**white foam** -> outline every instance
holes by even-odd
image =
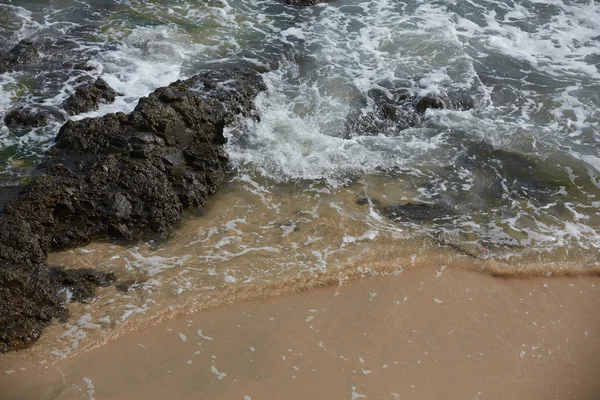
[[[379,232],[375,230],[369,230],[359,237],[349,236],[351,235],[345,235],[343,239],[344,244],[345,243],[351,243],[358,242],[366,240],[374,240],[379,234]]]
[[[433,17],[431,8],[421,5],[412,19],[398,12],[396,3],[386,0],[360,2],[366,13],[345,13],[345,9],[331,8],[323,9],[313,22],[284,30],[285,36],[300,29],[307,46],[317,45],[320,53],[309,68],[327,71],[316,78],[299,78],[300,71],[295,63],[283,63],[280,69],[265,75],[269,91],[256,101],[261,114],[261,123],[251,123],[241,145],[235,142],[235,134],[230,134],[232,141],[227,149],[236,166],[253,165],[263,174],[275,179],[326,179],[332,182],[345,179],[347,174],[372,172],[380,168],[395,168],[404,166],[417,155],[436,147],[435,142],[421,139],[416,135],[409,134],[394,138],[366,137],[343,138],[346,121],[359,92],[366,93],[370,88],[379,87],[379,81],[404,79],[413,74],[415,70],[426,70],[427,76],[421,79],[425,92],[437,91],[438,84],[453,79],[457,85],[470,86],[476,75],[466,54],[460,54],[460,44],[455,35],[442,31],[448,22],[448,16],[439,11]],[[440,34],[439,40],[451,48],[451,57],[444,59],[443,71],[441,61],[429,58],[432,54],[423,53],[422,40],[430,35],[431,31]],[[446,71],[448,62],[464,65],[463,76],[450,76]],[[417,34],[413,24],[425,14],[428,22]],[[348,91],[349,86],[356,86],[358,92]],[[362,28],[356,29],[354,23]]]
[[[192,257],[188,255],[180,257],[172,257],[170,258],[158,256],[142,256],[139,251],[139,249],[131,249],[128,254],[134,259],[132,260],[127,259],[126,262],[127,267],[137,269],[149,276],[153,276],[158,274],[162,271],[167,269],[180,268]]]
[[[366,398],[366,396],[357,392],[356,393],[356,388],[357,387],[353,386],[351,388],[352,391],[351,396],[351,400],[356,400],[362,398]]]
[[[197,331],[197,335],[202,338],[206,340],[210,341],[214,340],[211,337],[204,335],[202,329],[198,329]]]
[[[95,61],[99,63],[103,78],[116,92],[121,94],[114,103],[102,105],[99,110],[78,115],[72,119],[79,119],[97,116],[112,112],[131,112],[140,98],[146,96],[160,86],[166,86],[182,77],[181,68],[184,61],[198,51],[197,47],[186,45],[187,39],[176,26],[168,25],[162,25],[153,27],[139,27],[133,30],[115,50],[104,53]]]
[[[95,388],[92,382],[92,380],[86,377],[84,377],[82,378],[85,383],[87,387],[87,392],[89,400],[94,400],[93,394],[95,393]]]
[[[225,373],[219,372],[215,366],[213,366],[215,365],[211,366],[211,372],[216,375],[218,380],[221,380],[227,376],[227,374]]]

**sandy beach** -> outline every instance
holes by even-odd
[[[2,399],[361,399],[597,399],[600,392],[598,384],[600,339],[600,277],[571,277],[512,279],[506,280],[459,268],[422,267],[408,270],[398,274],[353,280],[342,285],[268,299],[244,302],[188,315],[122,337],[99,348],[59,362],[39,365],[8,354],[0,359],[2,374],[0,384]]]

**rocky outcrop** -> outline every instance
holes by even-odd
[[[32,64],[38,61],[39,55],[37,49],[33,43],[29,41],[23,40],[7,52],[0,54],[0,73],[12,72],[13,71],[21,66]]]
[[[4,118],[4,122],[9,129],[36,128],[42,126],[47,125],[51,117],[49,113],[41,110],[35,110],[25,107],[19,107],[8,112]]]
[[[98,78],[94,83],[79,86],[75,91],[64,103],[64,109],[71,115],[75,115],[96,110],[99,108],[100,104],[108,104],[114,102],[117,94],[103,79]]]
[[[80,59],[80,55],[74,50],[72,41],[47,39],[49,40],[34,43],[26,40],[20,42],[10,50],[0,54],[0,73],[18,72],[13,76],[14,81],[11,94],[13,106],[4,117],[4,122],[10,130],[17,131],[41,127],[47,125],[50,121],[62,122],[66,120],[63,108],[39,103],[40,94],[43,98],[48,91],[60,91],[67,81],[88,82],[76,89],[72,96],[65,102],[64,107],[70,115],[73,115],[98,109],[99,104],[113,102],[116,94],[104,81],[100,79],[93,81],[86,72],[93,71],[95,67]]]
[[[114,281],[114,276],[93,270],[64,270],[46,265],[46,257],[51,250],[79,245],[95,239],[113,238],[125,242],[141,240],[164,241],[180,221],[185,208],[201,207],[222,181],[227,171],[227,158],[221,146],[226,142],[222,131],[240,115],[253,116],[253,99],[265,86],[260,75],[255,70],[225,66],[159,89],[141,100],[133,112],[127,115],[121,113],[68,122],[61,128],[47,160],[36,169],[37,176],[22,190],[18,199],[8,203],[0,217],[0,351],[4,352],[24,347],[36,340],[52,318],[65,318],[64,297],[67,288],[73,299],[82,300],[92,295],[94,287]]]
[[[360,135],[377,135],[391,133],[409,128],[417,124],[419,117],[412,104],[414,97],[410,89],[403,89],[386,92],[380,89],[373,89],[369,90],[366,96],[362,96],[359,102],[361,109],[349,118],[350,131],[355,132]],[[361,110],[370,110],[365,113]]]
[[[65,300],[58,294],[61,288],[57,281],[51,279],[49,269],[41,266],[26,268],[22,266],[0,261],[0,352],[4,353],[11,350],[17,350],[27,346],[36,341],[41,333],[43,328],[51,323],[54,317],[64,321],[68,314],[63,304]]]
[[[409,87],[390,87],[384,90],[378,88],[370,90],[359,98],[358,104],[360,108],[351,113],[348,118],[349,131],[359,135],[393,135],[402,130],[417,126],[422,120],[428,109],[448,109],[460,111],[470,110],[475,107],[475,99],[465,92],[455,92],[432,94],[417,96]]]

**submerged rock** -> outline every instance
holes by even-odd
[[[369,90],[366,95],[361,96],[358,100],[359,109],[355,110],[348,118],[349,129],[353,134],[366,135],[394,134],[395,132],[415,126],[418,122],[419,116],[415,111],[412,102],[414,96],[411,91],[407,88],[394,89],[386,91],[378,88]]]
[[[425,223],[447,218],[456,215],[454,208],[444,202],[430,203],[421,203],[423,202],[414,203],[410,202],[406,203],[389,205],[382,205],[380,201],[376,199],[368,197],[361,197],[356,200],[356,204],[363,206],[368,204],[372,206],[385,217],[395,222],[402,222]]]
[[[403,130],[417,126],[423,121],[423,116],[427,109],[449,109],[461,111],[473,109],[476,101],[468,93],[460,92],[453,92],[437,94],[430,94],[419,97],[408,87],[397,87],[387,84],[385,90],[379,88],[371,89],[359,99],[358,104],[360,108],[351,113],[348,118],[349,131],[359,135],[394,135]]]
[[[38,50],[32,42],[24,40],[15,45],[11,50],[0,55],[0,73],[12,72],[13,71],[21,66],[32,64],[37,61],[39,57]]]
[[[223,135],[223,129],[240,115],[250,116],[254,115],[253,98],[266,87],[260,74],[251,69],[224,66],[159,89],[141,100],[133,112],[127,115],[120,113],[68,122],[61,128],[47,160],[37,168],[35,179],[23,188],[19,197],[6,205],[0,220],[0,351],[4,352],[24,347],[36,340],[53,318],[66,316],[61,293],[67,291],[74,300],[82,300],[93,295],[94,286],[111,283],[115,276],[93,270],[64,270],[46,265],[46,258],[50,250],[78,245],[96,239],[113,238],[127,243],[139,240],[164,241],[181,220],[183,209],[201,207],[222,181],[227,171],[227,158],[222,147],[226,140]]]
[[[108,286],[116,280],[116,276],[112,273],[106,273],[89,268],[73,269],[63,269],[59,267],[50,267],[51,278],[55,281],[62,287],[67,289],[71,300],[80,301],[93,297],[96,287],[101,286]]]
[[[405,204],[399,204],[380,208],[381,213],[393,221],[405,221],[421,223],[434,221],[440,219],[446,218],[455,214],[453,208],[443,203],[407,203]]]
[[[466,93],[462,92],[456,92],[454,93],[433,95],[435,94],[429,94],[421,97],[415,100],[414,108],[420,113],[425,113],[427,109],[452,109],[462,111],[473,109],[475,104],[473,97]]]
[[[286,3],[291,5],[300,6],[310,6],[315,5],[320,3],[324,3],[334,1],[332,0],[286,0]]]
[[[78,87],[73,95],[72,95],[65,101],[64,106],[65,110],[71,115],[75,115],[96,110],[99,108],[100,104],[108,104],[114,102],[117,94],[103,79],[99,78],[96,81],[90,84],[85,84]]]
[[[23,107],[19,107],[8,112],[4,118],[4,122],[9,129],[35,128],[47,125],[51,118],[49,113],[42,110],[34,110],[30,108]]]
[[[431,95],[427,95],[417,100],[415,105],[415,109],[420,113],[424,113],[428,109],[444,109],[448,107],[447,103],[440,97]]]
[[[116,290],[123,292],[129,292],[137,290],[143,287],[143,285],[144,281],[140,281],[136,279],[131,279],[129,280],[121,281],[115,284],[114,286]]]
[[[494,149],[490,143],[480,142],[469,146],[464,155],[457,160],[456,166],[474,173],[475,179],[473,191],[470,195],[474,195],[482,200],[486,208],[495,207],[507,201],[514,200],[528,200],[537,205],[544,205],[550,202],[553,194],[559,191],[561,186],[569,186],[568,182],[549,171],[547,167],[541,164],[534,159],[523,154],[503,149]]]

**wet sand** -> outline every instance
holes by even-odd
[[[15,370],[0,377],[0,398],[5,399],[358,399],[597,399],[600,395],[600,277],[560,277],[504,280],[461,268],[412,268],[396,275],[357,279],[336,287],[327,287],[275,298],[244,302],[181,317],[145,330],[126,335],[99,348],[53,364],[33,365],[18,357],[3,356],[0,360],[1,371]]]

